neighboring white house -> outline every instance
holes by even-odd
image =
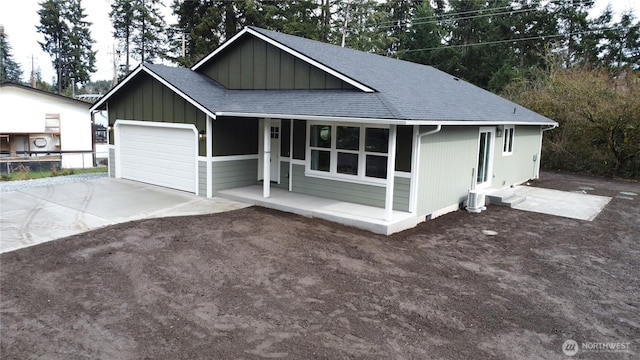
[[[42,160],[57,161],[62,168],[80,168],[93,167],[93,140],[94,136],[91,116],[88,110],[92,104],[86,102],[21,85],[10,83],[0,84],[0,159],[4,161],[27,162],[33,162]]]

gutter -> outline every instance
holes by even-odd
[[[428,131],[422,133],[418,133],[418,140],[419,140],[424,136],[431,135],[437,133],[441,131],[442,125],[440,124],[439,123],[436,127],[436,129]]]
[[[386,118],[376,118],[354,117],[323,115],[309,115],[293,114],[271,113],[249,112],[223,111],[218,111],[213,114],[219,117],[229,116],[232,117],[250,117],[261,118],[284,119],[313,121],[336,122],[351,123],[351,122],[372,124],[395,125],[411,126],[415,125],[422,126],[435,126],[439,129],[442,125],[449,126],[484,126],[507,125],[531,125],[544,126],[545,124],[539,122],[531,121],[516,122],[512,121],[494,121],[472,120],[417,120]],[[549,126],[558,126],[556,124]]]

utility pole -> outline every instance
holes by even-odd
[[[34,88],[36,87],[35,73],[34,66],[34,57],[32,53],[31,60],[31,66],[32,64],[31,71],[31,87]]]
[[[182,36],[182,54],[183,60],[186,56],[186,35],[183,29]]]
[[[113,74],[112,87],[115,87],[118,83],[117,64],[117,56],[115,48],[115,44],[112,45],[113,65]]]
[[[142,21],[141,42],[141,63],[144,63],[145,57],[145,48],[146,26],[146,5],[145,0],[141,0],[142,6],[141,12],[142,16]]]
[[[347,8],[346,6],[344,25],[342,31],[342,41],[341,45],[344,49],[347,33],[347,28],[348,24],[349,14],[350,3],[347,3]]]

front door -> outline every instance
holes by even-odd
[[[494,136],[495,129],[492,127],[481,127],[479,133],[478,155],[476,177],[476,187],[481,188],[491,186],[493,160]]]
[[[280,165],[280,120],[271,120],[271,153],[270,172],[271,182],[275,182],[279,183]]]

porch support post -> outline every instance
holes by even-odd
[[[289,189],[290,193],[292,191],[293,183],[293,163],[294,155],[293,157],[294,147],[294,143],[293,145],[294,138],[293,134],[294,128],[294,119],[290,119],[290,138],[289,142],[290,146],[289,153]]]
[[[390,125],[389,134],[388,150],[387,169],[386,197],[385,200],[385,221],[391,221],[392,219],[395,175],[396,142],[397,134],[397,125]]]
[[[213,181],[212,158],[212,145],[213,143],[212,134],[213,118],[207,114],[206,121],[206,134],[205,138],[206,144],[206,178],[207,184],[206,188],[207,194],[205,195],[209,198],[213,197]]]
[[[266,198],[270,197],[270,173],[271,147],[271,118],[264,118],[263,133],[264,154],[263,161],[263,197]]]
[[[420,127],[419,125],[413,125],[412,145],[411,168],[411,176],[409,206],[409,212],[413,214],[417,214],[417,183],[419,175],[419,165],[420,141],[419,131]]]

